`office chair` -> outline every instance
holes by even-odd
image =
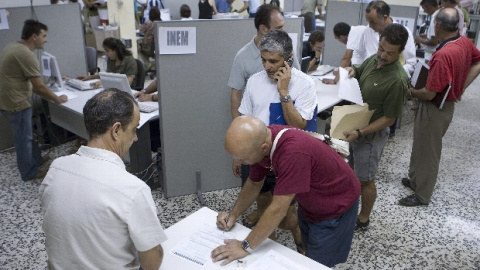
[[[98,68],[97,63],[97,58],[98,56],[97,49],[93,47],[86,47],[86,51],[87,63],[88,73],[91,75],[95,74],[100,71],[100,68]]]
[[[314,14],[310,12],[307,12],[307,13],[300,15],[300,17],[304,17],[304,27],[305,33],[310,33],[316,30],[316,19]]]
[[[144,89],[145,78],[146,76],[145,66],[143,61],[139,59],[135,59],[137,64],[137,71],[136,80],[136,84],[132,89],[140,91],[140,90]]]

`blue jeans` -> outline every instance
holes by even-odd
[[[346,261],[350,250],[354,232],[355,224],[357,217],[359,202],[358,199],[353,206],[342,215],[332,219],[314,223],[309,222],[299,208],[298,213],[298,220],[302,236],[302,242],[307,251],[306,256],[320,263],[329,267],[334,267],[337,263],[342,263]]]
[[[31,179],[38,174],[40,165],[42,164],[41,152],[36,142],[33,141],[32,126],[32,107],[16,112],[12,112],[1,110],[0,111],[9,121],[13,131],[15,148],[17,159],[17,166],[20,172],[21,179],[25,181]]]

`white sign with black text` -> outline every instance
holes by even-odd
[[[196,27],[160,27],[158,35],[159,54],[196,54]]]

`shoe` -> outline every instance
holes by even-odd
[[[245,227],[252,228],[254,226],[255,226],[259,219],[257,210],[255,210],[249,214],[242,222]]]
[[[413,191],[415,190],[412,188],[410,180],[407,178],[402,178],[401,181],[404,186],[412,190]]]
[[[40,178],[44,178],[46,175],[48,171],[49,170],[39,170],[39,172],[33,177],[30,179],[24,181],[28,181],[33,180]]]
[[[295,243],[298,254],[299,253],[303,255],[306,255],[306,251],[305,248],[304,248],[302,243]]]
[[[413,194],[400,200],[399,201],[399,205],[410,207],[426,205],[428,205],[428,203],[422,203],[419,199],[416,194]]]
[[[46,155],[42,157],[42,165],[49,161],[51,159],[50,156]]]
[[[355,227],[355,231],[364,231],[368,230],[369,222],[370,222],[369,219],[365,222],[359,222],[361,221],[357,218],[356,224]]]

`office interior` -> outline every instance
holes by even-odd
[[[476,203],[479,197],[480,159],[476,153],[480,146],[476,136],[480,130],[480,126],[475,110],[480,99],[480,82],[477,78],[472,84],[456,107],[454,118],[444,140],[439,176],[432,202],[426,207],[406,208],[397,205],[398,200],[410,194],[400,181],[407,173],[412,142],[415,104],[407,102],[395,138],[385,147],[377,177],[378,196],[371,218],[371,225],[368,231],[355,233],[351,251],[346,263],[338,265],[333,269],[480,269],[480,209]],[[245,34],[233,41],[232,52],[224,51],[220,45],[217,60],[225,63],[215,65],[199,50],[196,56],[156,56],[157,78],[161,79],[160,89],[176,90],[183,97],[192,100],[182,101],[181,113],[176,110],[160,112],[161,133],[163,150],[159,170],[152,171],[153,182],[158,184],[152,193],[162,225],[167,228],[204,206],[217,211],[225,211],[236,198],[240,189],[240,181],[231,175],[230,159],[223,149],[223,134],[230,121],[228,88],[226,83],[235,52],[248,42],[255,33],[252,21],[227,20],[223,25],[213,22],[188,21],[185,25],[218,31],[220,36],[228,35],[225,25],[240,25]],[[14,269],[46,269],[46,256],[38,191],[41,180],[22,182],[16,169],[15,150],[8,145],[4,119],[0,119],[2,128],[2,149],[0,155],[1,248],[0,261],[2,267]],[[54,158],[69,154],[75,146],[75,136],[56,130],[55,134],[65,135],[65,142],[45,147],[44,153]],[[211,83],[216,86],[208,90],[191,83],[203,79],[194,75],[199,70],[208,70],[212,65],[225,70],[214,78],[224,78]],[[49,44],[57,58],[85,57],[82,53],[76,54],[51,41],[54,37],[51,30]],[[69,65],[60,60],[60,69],[73,76],[85,73],[87,64]],[[182,74],[190,78],[183,83],[191,87],[178,83],[172,63],[184,63],[192,68]],[[278,242],[295,250],[295,245],[289,233],[277,229]],[[168,108],[168,102],[179,102],[171,92],[160,93],[161,108]],[[335,50],[345,50],[342,46],[325,44],[324,61],[329,61],[327,55],[335,55]],[[121,37],[131,37],[132,27],[122,26],[123,17],[118,21]],[[385,1],[390,4],[417,7],[418,1]],[[76,45],[79,52],[84,49],[85,43],[79,41]],[[196,10],[196,1],[189,0],[192,11]],[[325,31],[332,25],[327,14]],[[179,26],[181,22],[173,21],[164,25]],[[70,27],[81,32],[81,24]],[[185,171],[185,175],[175,177],[179,170]],[[157,167],[156,154],[152,152],[152,159]],[[335,41],[327,31],[325,39]],[[186,125],[174,127],[174,120]],[[152,82],[152,78],[146,77],[145,86]],[[300,22],[292,18],[291,24],[295,26]],[[172,155],[175,150],[184,154],[176,156]],[[302,32],[301,27],[298,31],[300,43]],[[198,69],[196,62],[206,66]],[[102,52],[98,62],[101,69]],[[136,53],[135,41],[131,50]],[[58,27],[47,23],[50,29]],[[164,5],[175,2],[166,0]],[[127,5],[123,5],[122,12],[134,12],[123,10]],[[179,84],[181,89],[172,89]],[[203,191],[197,195],[198,187]],[[131,32],[122,32],[124,28]],[[323,63],[334,65],[335,62]]]

